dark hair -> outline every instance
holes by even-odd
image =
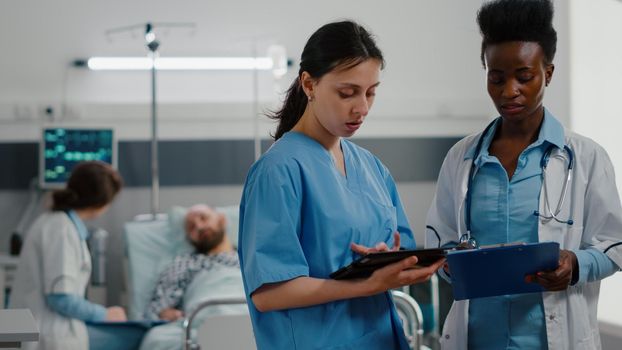
[[[310,74],[313,78],[318,79],[338,67],[346,69],[355,66],[371,58],[381,61],[383,67],[384,61],[382,53],[376,45],[373,35],[360,25],[352,21],[343,21],[326,24],[313,33],[307,42],[302,52],[298,76],[287,90],[285,101],[281,109],[267,115],[272,119],[280,121],[273,139],[278,140],[284,133],[292,129],[303,114],[308,101],[300,82],[300,75],[305,71]]]
[[[554,11],[552,2],[548,0],[496,0],[483,4],[477,15],[477,21],[482,35],[481,60],[485,67],[484,53],[488,45],[512,41],[537,42],[543,50],[546,63],[552,63],[556,52],[557,34],[552,24]]]
[[[109,165],[105,163],[96,161],[78,163],[72,171],[67,183],[66,188],[53,192],[52,196],[53,200],[52,210],[57,211],[74,209],[95,208],[100,208],[110,203],[120,190],[123,184],[122,180],[118,172]]]

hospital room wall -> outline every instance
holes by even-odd
[[[364,23],[375,33],[387,61],[377,99],[369,122],[371,127],[360,131],[364,136],[462,135],[476,130],[495,113],[484,90],[484,72],[479,61],[480,39],[474,17],[481,0],[452,1],[448,0],[391,1],[390,6],[374,0],[342,1],[317,0],[310,7],[298,2],[282,0],[253,1],[245,0],[215,1],[180,1],[173,7],[166,1],[137,0],[129,7],[125,1],[87,2],[76,0],[60,0],[52,2],[4,2],[0,14],[0,41],[4,45],[0,63],[0,141],[38,140],[40,126],[48,122],[76,125],[110,125],[116,127],[118,136],[123,139],[147,139],[149,135],[150,80],[148,72],[95,72],[69,66],[74,59],[92,56],[145,55],[140,29],[130,33],[105,36],[106,30],[148,20],[197,23],[196,31],[171,30],[161,33],[161,56],[249,56],[255,46],[261,55],[273,43],[284,45],[296,68],[302,47],[309,34],[321,24],[337,19],[352,18]],[[158,76],[159,136],[163,139],[188,138],[249,138],[253,136],[253,84],[250,72],[160,72]],[[282,79],[275,81],[269,73],[259,75],[258,99],[262,107],[275,106],[296,73],[295,67]],[[551,102],[561,119],[568,121],[564,84],[551,86]],[[564,23],[566,2],[557,0],[557,22]],[[260,134],[265,137],[272,124],[263,119]],[[43,113],[47,105],[54,108],[53,117]],[[558,69],[563,77],[564,64],[558,61]]]
[[[571,101],[572,122],[574,130],[593,139],[602,145],[608,153],[614,166],[619,192],[622,188],[622,139],[619,134],[622,129],[622,116],[620,104],[622,73],[622,1],[613,1],[597,0],[588,2],[584,1],[573,1],[570,9],[571,33],[573,38],[571,50],[572,63],[571,72],[572,76]],[[622,272],[602,281],[598,312],[600,321],[605,323],[600,327],[603,338],[603,349],[619,349],[622,341],[622,308],[620,304],[620,291],[622,291]]]

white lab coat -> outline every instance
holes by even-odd
[[[38,343],[24,343],[23,349],[56,350],[87,350],[89,346],[86,326],[82,321],[65,317],[48,308],[45,301],[45,295],[51,293],[63,293],[84,296],[91,271],[91,264],[90,255],[85,241],[81,240],[73,223],[65,212],[52,212],[44,214],[37,219],[27,234],[22,250],[18,265],[15,282],[11,294],[10,308],[26,308],[30,309],[38,323],[40,334],[40,339]]]
[[[575,153],[575,168],[563,209],[558,217],[564,219],[573,218],[573,225],[559,223],[553,220],[545,222],[540,219],[538,230],[539,241],[554,241],[560,244],[561,249],[575,250],[590,247],[603,251],[612,244],[622,241],[622,209],[616,186],[613,167],[605,150],[591,139],[565,131],[565,142]],[[578,283],[561,292],[546,292],[542,293],[549,350],[570,349],[601,349],[597,318],[597,306],[600,281],[590,283]],[[460,236],[466,232],[464,217],[468,175],[473,159],[465,159],[465,154],[479,139],[482,133],[464,138],[448,152],[441,169],[434,200],[428,214],[427,223],[430,228],[426,229],[426,247],[438,247],[451,242],[458,242]],[[454,301],[446,320],[441,340],[442,348],[454,350],[467,349],[469,301]],[[551,156],[547,170],[546,181],[549,191],[549,202],[554,209],[560,196],[562,185],[566,177],[566,167],[568,163],[561,158],[567,155],[559,150],[554,150]],[[618,266],[622,266],[622,246],[615,246],[606,253]],[[539,209],[541,213],[548,215],[548,211],[544,209],[543,191],[541,191]]]

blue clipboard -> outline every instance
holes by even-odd
[[[543,292],[544,288],[536,283],[528,283],[524,281],[526,275],[534,274],[539,271],[553,270],[558,267],[559,251],[559,244],[555,242],[543,242],[541,243],[532,243],[512,244],[498,247],[450,251],[447,255],[454,297],[455,300],[461,300],[503,295]]]

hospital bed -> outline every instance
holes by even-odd
[[[194,248],[186,241],[183,229],[183,222],[187,209],[182,207],[174,207],[166,214],[160,214],[154,220],[151,215],[139,216],[124,225],[124,234],[126,250],[126,284],[128,291],[128,319],[141,320],[145,309],[151,297],[161,271],[179,254],[191,252]],[[241,314],[212,312],[209,317],[198,317],[201,313],[211,308],[225,308],[229,305],[246,306],[244,296],[229,296],[221,298],[210,299],[198,304],[182,323],[183,336],[179,338],[184,350],[235,348],[236,349],[255,349],[254,341],[250,319],[247,313]],[[412,349],[425,349],[421,344],[423,332],[421,308],[410,295],[401,291],[393,291],[392,295],[399,315],[403,322],[406,336]],[[227,215],[227,234],[232,244],[237,245],[239,206],[215,207],[215,209]]]
[[[193,248],[186,240],[183,230],[184,219],[187,209],[182,207],[174,207],[167,213],[158,215],[155,219],[150,215],[137,216],[134,220],[124,225],[124,234],[126,253],[125,267],[128,296],[128,319],[133,320],[143,320],[143,313],[151,298],[156,284],[160,274],[173,260],[178,255],[192,252]],[[222,298],[235,296],[238,300],[238,305],[228,307],[222,300],[209,298],[209,305],[201,305],[195,309],[196,315],[188,316],[181,325],[184,331],[179,333],[179,349],[184,348],[186,343],[182,335],[192,331],[200,335],[204,332],[197,328],[208,319],[212,322],[211,318],[230,316],[243,312],[242,317],[250,321],[243,293],[232,295],[225,293]],[[237,245],[238,206],[216,207],[215,209],[227,215],[227,233],[232,244]],[[237,326],[219,334],[226,335],[234,330],[235,338],[238,339]],[[196,317],[200,311],[211,317]],[[202,346],[203,349],[219,349],[211,346]]]

